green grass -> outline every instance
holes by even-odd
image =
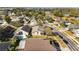
[[[77,38],[76,39],[79,43],[79,38]]]
[[[32,36],[32,38],[46,38],[48,37],[43,35],[41,36]]]
[[[22,23],[18,21],[16,22],[11,22],[10,24],[16,27],[20,27],[23,26],[23,23]]]

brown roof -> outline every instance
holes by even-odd
[[[51,45],[50,44],[49,40],[39,39],[27,39],[26,42],[25,46],[24,51],[56,51],[56,49]]]

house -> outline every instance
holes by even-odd
[[[79,20],[79,16],[75,16],[75,20]]]
[[[73,30],[75,37],[79,37],[79,29],[73,29]]]
[[[0,16],[0,24],[4,24],[2,23],[4,22],[2,18]]]
[[[14,27],[8,26],[4,28],[3,28],[1,32],[0,30],[0,37],[1,41],[9,41],[11,37],[12,39],[14,35],[14,33],[16,29],[12,28]]]
[[[26,33],[24,31],[20,31],[16,33],[15,36],[17,40],[22,40],[27,38]]]
[[[70,29],[79,29],[79,25],[71,24],[67,27]]]
[[[0,15],[6,15],[7,12],[3,10],[0,10]]]
[[[15,29],[13,27],[9,26],[8,26],[4,29],[3,36],[7,38],[12,38],[14,35]]]
[[[8,25],[7,24],[7,23],[4,19],[0,17],[0,26]]]
[[[30,17],[26,16],[25,17],[26,20],[30,20]]]
[[[18,49],[21,50],[23,50],[25,48],[26,40],[21,40],[19,44],[19,45]]]
[[[16,16],[16,14],[12,12],[13,13],[9,13],[10,19],[13,19],[10,21],[19,21],[21,16]]]
[[[21,30],[22,30],[27,33],[25,34],[27,35],[31,34],[32,28],[28,25],[26,25],[22,27]]]
[[[56,51],[56,48],[55,48],[51,45],[49,40],[46,40],[41,38],[37,39],[39,38],[28,38],[30,39],[20,41],[19,45],[19,49],[17,50],[24,51]]]
[[[13,12],[9,11],[8,14],[10,16],[14,16],[17,15]]]
[[[55,21],[54,23],[56,26],[60,26],[60,24],[59,23]]]
[[[52,18],[54,21],[58,21],[58,23],[61,19],[62,18],[58,16],[54,16]]]
[[[32,26],[36,26],[37,24],[37,20],[36,22],[34,15],[30,21],[30,24],[28,25]]]
[[[30,22],[30,18],[26,16],[23,18],[24,24],[25,25],[26,25]]]
[[[7,51],[11,48],[11,44],[7,42],[3,43],[0,43],[0,51]]]
[[[65,13],[64,16],[70,16],[70,14]]]
[[[45,14],[46,16],[51,17],[52,17],[52,13],[50,11],[46,11]]]
[[[32,35],[42,35],[42,31],[43,32],[39,26],[35,26],[33,27],[32,28]]]
[[[55,21],[60,21],[61,19],[61,17],[55,16],[55,20],[54,18]]]
[[[15,16],[9,17],[13,20],[10,21],[19,21],[20,20],[19,17]]]
[[[27,25],[24,26],[19,28],[15,31],[15,37],[20,40],[25,39],[26,39],[28,35],[31,35],[31,32],[32,28]]]
[[[63,22],[65,26],[69,26],[73,23],[71,23],[67,21],[63,21]]]

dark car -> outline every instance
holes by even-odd
[[[53,44],[54,43],[56,47],[59,47],[59,45],[57,41],[55,40],[53,40]]]
[[[62,40],[67,44],[68,44],[67,40]]]
[[[57,51],[61,51],[59,43],[55,40],[53,40],[49,42],[51,43],[49,44],[53,45],[54,43],[54,45],[57,50]]]

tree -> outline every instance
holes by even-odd
[[[45,18],[48,22],[52,23],[54,21],[51,17],[47,17]]]
[[[7,27],[5,28],[0,28],[0,40],[3,41],[9,41],[11,37],[12,38],[14,35],[14,33],[15,29],[13,28]]]
[[[13,12],[18,16],[22,15],[21,12],[26,11],[22,8],[15,8],[17,9],[13,9],[12,12]]]
[[[52,31],[50,27],[46,27],[44,30],[44,34],[47,35],[52,35]]]
[[[59,17],[63,16],[62,9],[58,8],[53,10],[53,14],[56,16],[61,16]]]
[[[0,28],[0,39],[1,41],[5,41],[9,39],[7,38],[6,37],[4,34],[5,31],[4,28]]]
[[[11,22],[11,18],[9,16],[5,16],[5,20],[9,23]]]

